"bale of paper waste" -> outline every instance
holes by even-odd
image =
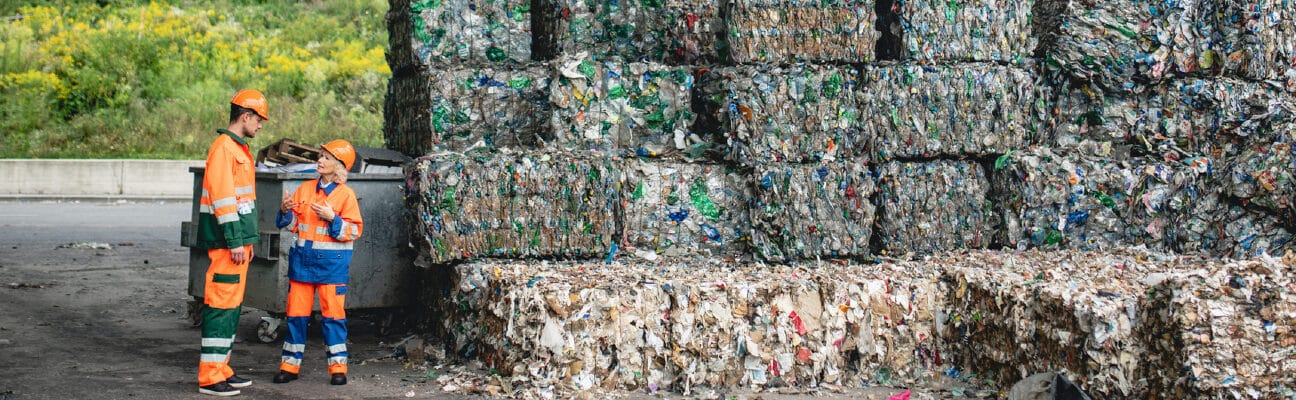
[[[756,256],[771,262],[855,257],[868,255],[874,219],[875,206],[871,200],[875,190],[875,183],[866,164],[846,161],[827,161],[815,164],[771,164],[757,167],[752,176],[755,183],[753,203],[750,207],[753,231],[752,246]]]
[[[877,19],[874,0],[834,0],[810,2],[790,2],[770,0],[737,0],[729,3],[727,40],[731,48],[732,60],[737,63],[766,64],[787,64],[809,62],[867,63],[875,60],[875,46],[881,34],[874,24]]]
[[[700,0],[625,0],[609,1],[560,0],[551,4],[553,18],[544,22],[551,24],[556,50],[564,56],[584,52],[599,60],[639,61],[662,62],[676,65],[720,61],[718,36],[723,32],[722,6],[716,2]]]
[[[423,105],[424,109],[408,107],[387,110],[396,114],[386,116],[390,120],[425,118],[429,120],[403,124],[403,126],[427,128],[388,131],[388,141],[405,144],[401,151],[418,155],[440,151],[464,152],[478,147],[492,148],[543,149],[555,140],[550,125],[551,112],[549,100],[551,76],[548,68],[538,66],[521,69],[449,66],[435,71],[420,72],[414,77],[393,77],[393,95],[401,102],[412,102]],[[397,79],[410,82],[397,84]]]
[[[1296,285],[1292,260],[1261,257],[1243,261],[1203,263],[1186,272],[1147,277],[1147,303],[1139,319],[1140,335],[1146,343],[1147,385],[1148,394],[1173,398],[1290,398],[1296,395],[1296,328]]]
[[[1020,64],[1026,62],[1035,50],[1037,39],[1032,33],[1035,29],[1032,22],[1039,16],[1033,12],[1037,1],[990,0],[972,3],[931,0],[908,0],[897,2],[904,29],[903,38],[910,59],[929,62],[954,61],[994,61]]]
[[[786,67],[770,66],[742,66],[720,69],[726,88],[711,99],[725,102],[721,107],[727,111],[730,159],[744,165],[755,165],[773,162],[808,162],[824,159],[847,158],[867,161],[869,137],[864,127],[871,122],[863,119],[859,103],[858,71],[854,68],[812,64],[798,64]]]
[[[908,386],[937,380],[948,366],[948,345],[942,341],[941,329],[947,288],[941,285],[941,276],[946,270],[940,257],[912,261],[890,261],[874,264],[817,265],[816,270],[823,296],[823,347],[811,356],[823,356],[823,382],[827,383]]]
[[[799,267],[772,265],[677,261],[658,263],[620,262],[532,262],[489,260],[454,265],[452,297],[457,299],[444,326],[459,354],[486,362],[502,373],[526,380],[530,386],[555,387],[560,394],[593,388],[690,391],[700,387],[813,387],[827,383],[869,382],[872,386],[934,379],[940,375],[937,325],[939,268],[917,263],[870,265],[825,263]]]
[[[1176,2],[1154,7],[1134,0],[1100,1],[1070,0],[1062,20],[1055,48],[1047,54],[1051,65],[1076,78],[1097,83],[1112,91],[1131,91],[1138,82],[1154,82],[1173,77],[1221,69],[1230,44],[1216,39],[1221,33],[1220,2],[1209,1]]]
[[[953,65],[898,65],[865,67],[859,84],[861,120],[870,122],[864,125],[865,135],[873,138],[873,159],[878,161],[896,158],[928,158],[942,156],[976,156],[1001,153],[1040,142],[1049,130],[1042,120],[1047,117],[1046,98],[1049,91],[1031,71],[1022,68],[984,63],[968,63]]]
[[[407,172],[407,201],[413,221],[412,240],[426,261],[437,264],[480,257],[506,257],[521,258],[540,257],[603,258],[619,239],[617,228],[620,218],[620,184],[624,164],[616,159],[564,153],[532,153],[516,154],[479,152],[470,154],[450,153],[429,154],[414,161]]]
[[[924,163],[904,162],[891,162],[882,165],[878,174],[880,237],[883,249],[888,253],[905,253],[926,254],[964,248],[984,248],[990,245],[999,230],[999,217],[995,210],[998,206],[990,202],[989,185],[985,171],[976,163],[960,161],[937,161]]]
[[[651,260],[658,256],[685,257],[748,258],[751,232],[748,202],[752,197],[749,176],[725,165],[664,162],[641,159],[627,160],[622,183],[625,211],[623,224],[625,252]]]
[[[563,57],[555,63],[557,78],[548,97],[554,110],[550,122],[556,136],[554,146],[571,149],[594,150],[631,156],[680,158],[701,157],[709,149],[716,146],[715,139],[706,139],[690,130],[694,115],[691,109],[691,92],[694,82],[693,69],[684,67],[671,67],[654,63],[600,61],[581,55]]]
[[[1136,251],[1121,250],[1113,252],[1031,251],[1018,253],[974,252],[947,255],[952,263],[944,279],[948,287],[948,316],[943,341],[955,367],[1004,387],[1035,372],[1064,371],[1094,398],[1143,397],[1141,380],[1150,373],[1143,361],[1151,356],[1143,345],[1144,336],[1138,318],[1152,312],[1143,303],[1146,286],[1141,282],[1147,275],[1172,269],[1172,263],[1163,256]]]
[[[461,0],[393,0],[388,15],[389,45],[388,61],[393,71],[417,68],[434,70],[442,66],[467,64],[472,65],[523,65],[532,61],[531,0],[505,0],[486,2],[476,2]]]

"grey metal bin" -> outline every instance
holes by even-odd
[[[407,305],[412,300],[416,274],[413,264],[413,251],[409,248],[403,198],[405,177],[397,173],[350,173],[346,184],[356,192],[364,223],[363,235],[357,240],[350,269],[351,281],[346,301],[347,310],[393,309]],[[318,176],[313,173],[258,172],[256,176],[257,208],[259,212],[260,240],[253,247],[254,257],[248,269],[248,281],[243,305],[266,311],[273,316],[263,320],[258,329],[258,337],[265,342],[276,341],[285,311],[288,286],[288,252],[294,240],[293,233],[275,228],[275,217],[285,191],[290,193],[303,183]],[[188,292],[197,302],[190,308],[192,318],[203,297],[205,271],[210,262],[205,249],[196,248],[196,231],[205,167],[192,167],[193,185],[191,221],[182,223],[181,244],[190,248]],[[313,309],[319,310],[318,299]]]

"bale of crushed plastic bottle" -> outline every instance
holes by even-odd
[[[726,38],[731,48],[732,61],[743,64],[788,64],[806,62],[865,63],[875,61],[875,46],[880,34],[874,24],[877,19],[874,0],[837,0],[810,2],[789,2],[769,0],[738,0],[729,3]]]
[[[436,151],[462,152],[475,148],[545,149],[555,140],[550,126],[551,110],[549,101],[550,71],[542,66],[519,69],[484,67],[456,67],[452,66],[433,72],[419,72],[412,76],[392,77],[393,94],[401,104],[407,102],[422,106],[389,108],[388,121],[427,120],[399,123],[404,129],[388,129],[388,141],[399,145],[406,154],[424,154]]]
[[[859,102],[858,71],[853,68],[812,64],[798,64],[785,67],[771,66],[742,66],[718,69],[716,73],[724,83],[708,85],[706,98],[720,102],[719,108],[726,113],[724,120],[729,139],[729,159],[743,165],[752,166],[772,162],[810,162],[818,160],[853,159],[867,161],[869,137],[865,129],[869,122],[863,118]]]
[[[504,0],[481,3],[461,0],[393,0],[388,14],[389,46],[388,61],[393,71],[401,71],[411,68],[432,69],[452,65],[524,65],[532,62],[532,17],[530,0]]]
[[[639,257],[651,260],[659,256],[674,257],[708,257],[736,259],[750,258],[749,245],[752,230],[747,203],[752,195],[747,175],[726,165],[714,164],[696,164],[640,159],[626,161],[623,177],[625,216],[623,223],[626,251]]]
[[[955,65],[912,65],[870,66],[865,68],[858,87],[862,88],[859,94],[861,120],[872,122],[863,126],[865,136],[872,138],[873,159],[878,161],[900,158],[964,157],[1000,154],[1041,142],[1051,131],[1043,122],[1049,112],[1043,101],[1049,91],[1031,71],[1022,68],[984,63],[968,63]]]
[[[469,154],[451,153],[432,154],[416,159],[407,172],[407,201],[413,221],[412,241],[426,262],[437,264],[481,257],[537,258],[552,257],[585,258],[603,258],[617,241],[620,206],[619,183],[624,165],[615,159],[563,153],[529,153],[517,154],[478,152]]]
[[[827,162],[812,164],[770,164],[757,167],[752,175],[755,185],[751,214],[753,233],[752,246],[757,256],[767,261],[775,262],[868,256],[875,216],[875,207],[872,200],[876,185],[866,164],[843,161]]]
[[[898,12],[902,20],[904,45],[909,59],[928,62],[971,61],[991,61],[1020,64],[1027,62],[1034,52],[1038,38],[1034,35],[1036,19],[1041,17],[1034,12],[1037,1],[992,0],[972,3],[926,0],[897,1]]]
[[[626,0],[607,1],[561,0],[546,5],[550,18],[542,22],[550,25],[547,29],[551,31],[557,55],[571,55],[583,52],[599,60],[660,62],[674,65],[719,61],[721,56],[719,48],[724,22],[721,17],[722,6],[714,2],[699,0]]]
[[[962,161],[936,161],[932,162],[893,162],[882,164],[878,173],[879,209],[878,214],[880,231],[874,234],[879,235],[883,249],[889,254],[900,253],[929,254],[936,252],[967,248],[974,249],[988,247],[999,231],[998,205],[989,202],[989,185],[986,174],[979,164]]]

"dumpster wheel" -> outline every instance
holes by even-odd
[[[266,317],[262,317],[262,321],[258,324],[257,333],[258,339],[263,343],[272,343],[278,341],[281,335],[281,329],[284,325],[283,324],[284,319],[274,316],[268,316]]]

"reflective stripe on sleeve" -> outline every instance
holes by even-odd
[[[249,194],[253,193],[254,189],[254,186],[248,185],[250,186],[243,186],[235,187],[235,194],[238,195]]]
[[[212,201],[212,207],[217,208],[228,206],[232,206],[237,204],[237,199],[234,197],[227,197]]]

